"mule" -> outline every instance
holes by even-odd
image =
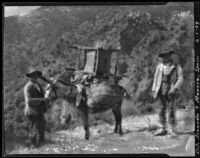
[[[110,109],[112,109],[113,115],[114,113],[115,122],[114,133],[119,133],[120,137],[121,136],[123,135],[122,126],[122,115],[121,108],[122,102],[124,97],[128,99],[130,97],[126,90],[122,87],[118,85],[110,87],[113,89],[113,93],[114,93],[110,101],[112,102],[108,103],[93,105],[95,104],[88,101],[90,100],[88,96],[87,91],[91,87],[87,87],[81,84],[67,84],[60,80],[55,80],[51,83],[53,84],[48,84],[48,85],[45,92],[45,97],[51,98],[52,102],[58,99],[59,98],[67,100],[73,108],[75,108],[78,113],[81,114],[83,121],[83,125],[85,132],[85,139],[89,139],[90,135],[89,126],[88,115],[106,111]],[[65,85],[65,89],[64,86],[62,86]]]

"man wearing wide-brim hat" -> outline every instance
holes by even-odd
[[[156,99],[158,97],[160,101],[161,105],[161,110],[159,116],[161,127],[159,130],[154,133],[155,135],[159,136],[167,134],[168,132],[172,135],[176,135],[175,130],[175,114],[174,109],[175,111],[175,105],[176,93],[182,84],[183,80],[183,74],[182,69],[180,65],[173,62],[172,56],[175,52],[172,50],[166,50],[159,54],[158,57],[162,59],[162,62],[157,66],[156,71],[154,76],[154,80],[152,89],[153,93],[153,97]],[[169,120],[169,127],[167,131],[166,119],[166,115],[167,107],[169,110],[169,117],[168,122]]]
[[[45,134],[44,127],[45,129],[45,124],[44,113],[46,112],[48,103],[49,103],[49,99],[45,98],[44,97],[44,92],[42,87],[38,81],[38,78],[42,78],[42,72],[37,70],[33,68],[32,68],[26,73],[26,77],[30,78],[29,79],[28,83],[26,84],[24,88],[25,104],[25,116],[28,118],[30,127],[30,132],[29,134],[32,145],[33,145],[36,147],[40,145],[44,140]]]

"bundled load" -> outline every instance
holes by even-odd
[[[90,88],[86,88],[86,91],[88,95],[88,102],[87,102],[89,107],[96,108],[94,107],[104,109],[110,108],[107,106],[112,106],[112,105],[117,103],[123,96],[124,95],[119,94],[116,87],[108,82],[109,81],[103,81],[103,82],[92,84]],[[117,98],[119,99],[116,99]]]
[[[116,76],[117,70],[118,54],[119,50],[115,49],[96,48],[82,47],[72,47],[77,49],[84,50],[84,54],[81,50],[79,54],[77,69],[74,73],[73,79],[72,82],[74,83],[83,85],[85,87],[87,95],[87,100],[88,106],[97,111],[99,111],[99,109],[107,109],[114,104],[118,103],[121,99],[123,97],[122,90],[121,90],[119,85],[115,84],[118,82],[116,82],[118,77]],[[110,72],[111,64],[111,60],[112,54],[113,52],[117,52],[116,59],[115,74],[111,74]]]

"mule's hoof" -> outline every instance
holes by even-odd
[[[123,132],[120,132],[119,135],[122,136],[123,136]]]
[[[90,135],[86,135],[85,138],[87,140],[89,140]]]
[[[117,133],[117,129],[115,129],[114,128],[113,133]]]

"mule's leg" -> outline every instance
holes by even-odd
[[[118,122],[119,130],[119,134],[122,135],[123,135],[122,128],[122,118],[121,105],[123,103],[120,102],[117,106],[117,110],[119,114],[118,118],[119,116],[119,124]]]
[[[89,127],[88,114],[86,111],[83,115],[83,124],[85,132],[85,139],[88,140],[90,136]]]
[[[123,134],[122,129],[122,120],[121,107],[121,103],[117,104],[112,110],[113,113],[116,121],[116,122],[114,130],[115,133],[119,132],[120,136],[121,135]]]
[[[116,133],[117,133],[118,129],[119,121],[119,116],[118,111],[116,107],[116,105],[112,110],[113,113],[115,118],[115,127],[113,132]]]

